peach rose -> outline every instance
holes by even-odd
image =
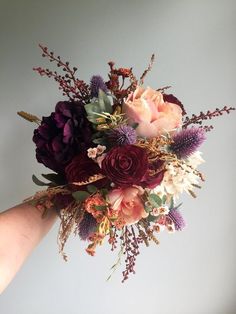
[[[114,211],[118,211],[118,218],[120,221],[124,221],[124,225],[133,224],[137,222],[142,218],[144,218],[148,216],[144,208],[144,206],[140,197],[144,192],[144,191],[141,187],[137,187],[133,186],[125,189],[115,189],[108,193],[108,201],[110,202],[111,206]]]
[[[138,135],[144,137],[151,138],[167,132],[173,131],[174,129],[179,128],[182,124],[182,109],[177,105],[172,103],[164,102],[163,97],[161,93],[148,87],[145,89],[139,86],[138,86],[134,92],[129,95],[125,102],[123,106],[123,111],[128,119],[130,124],[138,123],[138,127],[136,129]]]

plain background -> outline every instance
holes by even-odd
[[[41,116],[50,114],[58,100],[63,99],[54,82],[36,75],[32,70],[33,66],[49,64],[40,55],[37,43],[43,43],[79,67],[79,76],[87,82],[93,73],[106,76],[108,69],[107,62],[112,59],[119,66],[128,67],[132,66],[138,77],[147,65],[153,52],[158,56],[154,67],[145,82],[154,88],[171,85],[173,93],[182,100],[189,114],[226,105],[235,105],[236,41],[236,1],[194,1],[120,0],[54,1],[0,0],[0,190],[1,210],[11,207],[39,189],[31,181],[31,174],[39,175],[49,171],[35,161],[34,146],[31,140],[34,126],[18,117],[15,112],[22,110]],[[70,257],[66,264],[59,255],[56,241],[58,223],[35,250],[8,288],[0,297],[0,314],[102,314],[106,313],[165,314],[236,314],[236,273],[235,227],[236,215],[234,202],[235,188],[235,112],[229,116],[217,118],[213,121],[215,129],[209,133],[207,142],[202,146],[203,156],[207,162],[200,167],[207,179],[196,200],[184,195],[182,207],[188,226],[182,233],[169,234],[164,232],[160,237],[161,243],[159,247],[142,248],[137,264],[137,274],[121,285],[123,265],[116,273],[110,282],[105,281],[110,267],[116,259],[116,254],[110,254],[109,246],[98,248],[96,257],[92,258],[84,252],[85,245],[72,237],[66,250]]]

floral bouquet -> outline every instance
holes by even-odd
[[[114,270],[124,254],[126,267],[123,273],[123,282],[134,272],[136,257],[139,253],[139,246],[144,243],[148,247],[150,240],[158,244],[157,234],[164,229],[170,232],[182,230],[186,226],[178,205],[179,195],[184,191],[195,197],[194,188],[200,188],[200,182],[204,181],[204,175],[196,169],[203,161],[199,148],[206,138],[206,132],[212,130],[213,125],[203,126],[201,122],[231,111],[235,109],[227,106],[188,117],[183,105],[175,96],[167,92],[170,86],[157,89],[144,86],[144,79],[151,69],[154,59],[153,54],[150,63],[138,81],[131,68],[116,68],[114,62],[109,62],[108,79],[106,83],[100,75],[93,75],[89,85],[76,76],[77,70],[41,44],[42,56],[57,64],[62,73],[39,67],[33,69],[41,75],[52,78],[59,84],[59,88],[68,99],[57,103],[55,109],[50,116],[40,118],[22,111],[17,113],[24,118],[39,125],[34,131],[33,140],[36,145],[36,157],[38,162],[43,164],[54,172],[41,175],[48,182],[43,182],[33,175],[33,181],[40,186],[47,186],[46,190],[41,191],[26,200],[43,211],[43,216],[51,209],[55,209],[61,220],[58,237],[59,249],[65,259],[64,247],[69,235],[73,232],[83,240],[88,242],[87,253],[93,256],[97,247],[107,239],[113,251],[120,244],[118,262],[111,268]]]

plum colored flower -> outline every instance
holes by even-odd
[[[43,117],[41,124],[34,132],[33,140],[36,145],[36,157],[39,162],[58,173],[63,173],[66,166],[72,159],[75,155],[91,146],[91,142],[92,130],[90,122],[87,119],[85,110],[82,104],[78,102],[71,102],[66,101],[62,102],[58,102],[55,108],[55,112],[51,113],[51,115],[47,117]]]
[[[143,148],[138,147],[134,145],[124,145],[126,146],[115,147],[110,150],[106,155],[101,164],[103,173],[116,185],[119,187],[128,187],[132,185],[138,185],[143,179],[148,169],[148,158],[146,152]]]
[[[90,81],[91,97],[98,97],[99,91],[100,88],[103,92],[107,93],[108,91],[107,87],[103,79],[100,75],[93,75]]]
[[[126,225],[135,223],[141,219],[147,217],[148,215],[145,210],[144,207],[143,203],[140,197],[144,192],[143,188],[133,186],[123,189],[115,189],[110,191],[107,196],[108,200],[111,205],[111,207],[114,211],[118,211],[118,220],[120,220],[124,221],[125,226]]]
[[[136,90],[128,96],[123,106],[123,110],[126,116],[129,120],[129,124],[138,123],[138,127],[136,129],[137,134],[140,136],[150,138],[155,137],[166,132],[170,132],[178,128],[182,125],[182,109],[177,104],[166,102],[164,101],[163,96],[160,92],[154,90],[149,87],[145,89],[139,86],[138,86]]]
[[[74,157],[70,163],[66,168],[65,171],[66,178],[68,182],[69,183],[87,181],[91,176],[102,173],[101,172],[101,170],[97,163],[92,160],[92,159],[88,157],[86,152],[84,152]],[[102,179],[93,183],[94,185],[98,187],[102,187],[106,181],[106,180]]]

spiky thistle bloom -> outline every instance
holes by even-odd
[[[179,210],[175,208],[171,209],[167,216],[170,217],[170,218],[173,222],[176,230],[179,231],[183,230],[183,229],[186,225],[184,220]]]
[[[103,92],[107,93],[108,91],[107,87],[103,79],[100,75],[93,75],[90,81],[91,97],[98,97],[99,91],[100,88]]]
[[[91,234],[95,231],[97,224],[97,222],[95,218],[90,214],[86,212],[85,213],[83,218],[79,224],[79,235],[82,240],[87,240]]]
[[[108,138],[112,144],[116,146],[131,145],[136,143],[136,141],[137,137],[136,132],[131,126],[127,125],[121,125],[111,130],[110,130],[108,134]]]
[[[191,127],[193,128],[184,129],[176,133],[173,137],[173,142],[169,147],[172,152],[176,154],[178,158],[186,158],[188,157],[195,152],[204,141],[206,138],[205,134],[205,130],[203,128]]]

